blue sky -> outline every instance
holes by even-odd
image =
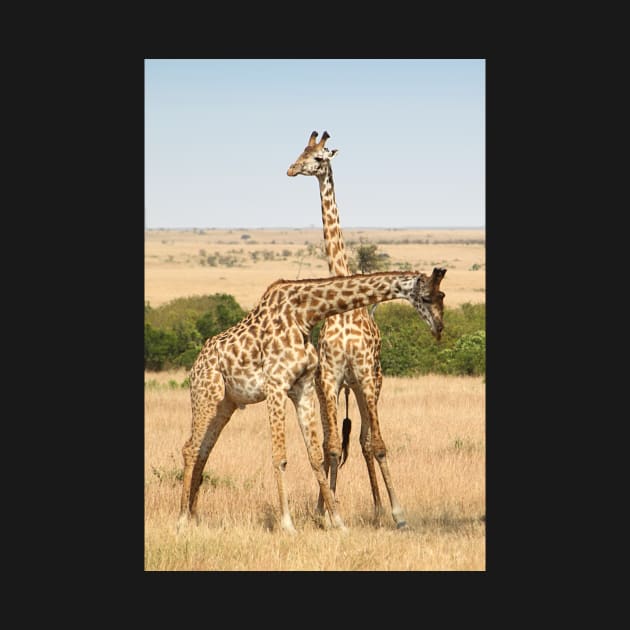
[[[393,59],[171,60],[145,59],[145,228],[226,228],[317,227],[321,225],[319,189],[315,177],[288,177],[285,172],[305,146],[312,130],[331,134],[325,146],[340,150],[332,162],[337,203],[342,227],[485,227],[485,61],[481,59]]]

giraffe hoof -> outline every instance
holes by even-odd
[[[289,515],[284,515],[281,519],[280,525],[282,530],[283,531],[291,535],[298,534]]]
[[[183,532],[188,529],[189,521],[188,517],[183,515],[179,517],[176,527],[176,533],[179,534],[183,533]]]
[[[409,527],[406,521],[401,521],[397,523],[396,528],[399,530],[409,530]]]

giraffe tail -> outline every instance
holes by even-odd
[[[343,421],[342,428],[342,453],[340,467],[341,468],[347,459],[350,434],[351,430],[351,421],[348,416],[348,408],[349,388],[347,384],[344,385],[344,390],[346,402],[346,416]]]

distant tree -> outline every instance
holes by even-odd
[[[362,241],[359,245],[354,248],[354,255],[348,260],[351,273],[369,273],[377,271],[385,270],[389,267],[388,254],[377,253],[378,245]]]

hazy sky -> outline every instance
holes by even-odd
[[[312,130],[331,134],[326,147],[340,150],[332,162],[336,197],[342,227],[485,227],[485,61],[481,59],[235,60],[145,60],[145,228],[212,228],[305,227],[321,225],[319,189],[315,177],[287,177],[286,170],[302,151]]]

